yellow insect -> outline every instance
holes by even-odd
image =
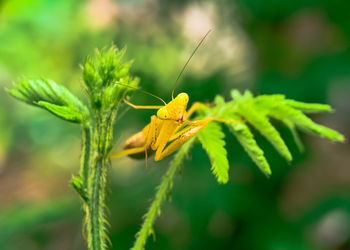
[[[160,160],[172,153],[188,141],[195,136],[211,122],[214,121],[228,123],[236,123],[236,121],[226,120],[215,118],[209,118],[201,120],[191,121],[187,119],[201,106],[206,104],[198,103],[194,103],[190,109],[186,111],[189,98],[188,94],[184,93],[180,93],[174,99],[164,106],[137,106],[125,100],[127,104],[136,109],[158,109],[157,114],[151,117],[151,121],[142,131],[135,134],[128,139],[123,146],[124,150],[110,155],[111,158],[119,157],[128,155],[136,158],[145,156],[147,161],[147,154],[150,152],[155,151],[155,162]]]
[[[191,121],[189,119],[192,114],[199,108],[206,105],[202,103],[194,103],[188,111],[186,111],[189,100],[189,96],[185,93],[181,93],[176,96],[176,98],[173,97],[175,86],[172,93],[172,99],[169,103],[165,103],[161,98],[165,105],[163,106],[141,106],[135,105],[126,100],[123,101],[134,109],[158,109],[157,114],[151,117],[151,122],[144,127],[142,131],[135,134],[126,140],[123,151],[112,153],[109,157],[114,158],[124,156],[129,156],[135,158],[141,158],[146,157],[146,165],[147,163],[147,154],[155,152],[155,161],[159,161],[175,151],[185,143],[195,136],[211,122],[213,121],[227,123],[237,123],[237,121],[226,120],[215,118],[209,118],[201,120]],[[189,61],[209,32],[208,32],[199,43],[180,73],[178,79]]]

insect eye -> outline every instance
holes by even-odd
[[[164,108],[160,108],[162,109],[159,109],[157,113],[157,117],[161,119],[168,119],[169,117],[168,111]]]

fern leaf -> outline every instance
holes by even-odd
[[[214,123],[209,123],[207,127],[198,134],[198,138],[209,157],[212,165],[211,169],[214,175],[216,176],[218,183],[224,184],[228,182],[229,177],[228,173],[229,167],[227,156],[227,152],[225,148],[224,134],[221,130],[220,124]]]
[[[315,134],[321,137],[329,139],[333,141],[344,141],[344,137],[336,131],[326,127],[318,124],[314,122],[303,113],[304,112],[310,113],[323,112],[327,111],[328,112],[333,111],[329,105],[319,104],[312,104],[300,102],[292,100],[285,100],[283,95],[264,95],[255,98],[254,103],[256,110],[259,106],[260,108],[266,116],[271,116],[284,122],[289,128],[292,132],[296,142],[300,148],[300,143],[297,135],[295,130],[295,126],[307,132]]]
[[[299,110],[306,113],[328,112],[332,112],[333,111],[331,107],[328,105],[324,104],[306,103],[293,100],[285,100],[285,104],[286,104],[289,106]]]
[[[300,152],[303,152],[304,150],[304,146],[295,127],[295,126],[290,120],[286,119],[284,119],[283,122],[289,129],[290,130],[294,140]]]
[[[248,126],[244,124],[231,124],[229,125],[230,129],[243,147],[247,153],[254,162],[264,174],[268,176],[271,174],[271,170],[269,165],[264,155],[264,154],[263,150],[259,147],[255,139]]]
[[[318,124],[314,122],[300,111],[283,103],[279,105],[275,105],[277,106],[273,109],[269,109],[269,115],[278,119],[283,120],[287,120],[291,123],[296,125],[299,128],[307,132],[315,134],[323,138],[326,138],[333,141],[337,141],[344,142],[344,136],[334,130]]]
[[[270,118],[274,118],[283,122],[289,128],[300,151],[303,151],[303,145],[298,135],[297,128],[305,131],[333,141],[344,141],[344,136],[334,130],[318,124],[314,122],[303,113],[328,112],[333,111],[329,105],[298,102],[297,101],[285,99],[285,95],[263,95],[255,97],[249,91],[245,91],[243,95],[237,90],[233,90],[231,93],[233,100],[229,102],[225,102],[224,98],[220,96],[215,97],[215,107],[208,107],[198,110],[198,119],[202,119],[210,117],[233,121],[240,121],[244,120],[256,128],[275,148],[281,155],[289,161],[292,161],[292,156],[285,143],[276,129],[270,122]],[[271,174],[270,167],[265,157],[262,149],[258,146],[250,129],[247,124],[241,124],[227,123],[228,126],[250,157],[266,176]],[[213,165],[214,172],[214,166],[213,158],[218,156],[210,151],[221,147],[209,141],[213,138],[219,141],[224,137],[219,135],[221,132],[217,125],[215,131],[211,132],[211,125],[208,129],[199,134],[199,138],[203,146],[208,153]]]
[[[243,96],[237,91],[235,90],[231,93],[233,98],[236,103],[238,109],[238,113],[242,116],[260,132],[275,148],[287,161],[292,161],[292,156],[288,148],[281,137],[279,132],[273,127],[266,115],[266,110],[262,109],[261,105],[254,105],[254,99],[249,91],[246,91]],[[281,99],[281,95],[276,95],[275,98]]]

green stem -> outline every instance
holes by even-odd
[[[82,134],[83,140],[83,146],[81,158],[80,176],[81,176],[84,188],[86,188],[86,190],[88,186],[89,176],[90,163],[91,149],[92,144],[91,143],[91,135],[92,131],[90,126],[85,126],[84,125]]]
[[[89,180],[88,193],[90,198],[87,204],[87,234],[89,250],[102,250],[106,249],[106,234],[104,210],[107,168],[108,164],[108,154],[113,135],[113,126],[110,125],[113,121],[108,118],[103,120],[103,117],[96,117],[97,122],[94,130],[93,139],[93,153],[94,157],[91,163],[91,166],[89,174]]]
[[[92,190],[91,194],[91,198],[89,202],[90,206],[89,205],[90,215],[90,226],[88,226],[90,235],[91,243],[89,249],[93,250],[97,250],[104,249],[104,236],[103,213],[103,209],[104,195],[105,183],[103,173],[105,170],[104,159],[100,158],[96,162],[92,175],[93,179],[91,185]]]
[[[161,211],[161,206],[163,202],[167,197],[171,191],[173,185],[173,181],[175,174],[179,172],[181,166],[184,159],[191,147],[195,139],[192,139],[181,147],[181,148],[176,155],[174,159],[171,163],[169,168],[165,174],[162,178],[161,184],[157,187],[157,191],[154,199],[148,211],[144,216],[144,221],[140,230],[136,235],[136,240],[132,249],[133,250],[144,250],[146,242],[149,235],[154,233],[153,228],[154,223],[156,218],[160,215]]]
[[[82,150],[81,161],[80,165],[79,176],[73,176],[71,182],[71,183],[73,187],[78,193],[82,199],[86,202],[88,201],[88,197],[89,175],[90,167],[91,147],[92,145],[91,140],[91,136],[92,128],[88,125],[84,125],[82,128]]]

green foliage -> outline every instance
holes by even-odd
[[[285,123],[292,132],[297,143],[301,148],[301,143],[297,135],[295,127],[331,140],[343,142],[345,138],[341,134],[333,130],[317,124],[303,114],[303,112],[315,112],[330,111],[331,109],[328,105],[316,104],[310,104],[288,100],[282,95],[263,95],[254,98],[252,94],[247,90],[243,95],[237,90],[232,90],[231,95],[234,99],[225,103],[224,97],[218,96],[215,99],[215,106],[206,105],[202,105],[195,120],[210,118],[214,118],[225,120],[225,123],[250,157],[263,173],[268,177],[271,173],[270,167],[264,155],[263,151],[258,145],[248,124],[248,123],[255,127],[276,149],[287,161],[291,161],[292,157],[287,147],[276,128],[270,122],[270,118],[274,118]],[[165,200],[165,194],[170,193],[173,182],[170,178],[174,177],[175,169],[177,169],[193,142],[193,138],[191,141],[184,144],[175,157],[157,190],[155,198],[144,218],[144,222],[138,234],[133,250],[143,250],[148,236],[153,232],[153,226],[157,213],[159,216],[161,209],[161,202]],[[219,124],[212,122],[198,134],[198,138],[209,157],[212,165],[211,170],[219,183],[227,183],[229,178],[228,174],[229,166],[225,147],[224,135]]]
[[[262,95],[254,98],[252,94],[247,90],[243,95],[237,90],[232,90],[231,94],[233,101],[225,102],[223,98],[219,96],[215,99],[216,106],[211,108],[207,106],[203,106],[199,112],[198,118],[212,117],[239,122],[237,123],[226,123],[234,135],[251,158],[262,171],[265,175],[270,175],[271,171],[263,151],[258,145],[248,125],[249,123],[256,128],[275,148],[287,161],[291,161],[292,157],[288,148],[277,130],[270,122],[270,117],[282,121],[290,129],[297,144],[301,150],[302,144],[298,136],[296,129],[297,128],[309,133],[334,141],[344,142],[344,136],[336,131],[321,125],[317,124],[307,117],[303,112],[311,113],[331,111],[330,105],[316,104],[310,104],[287,99],[282,95]],[[217,146],[211,142],[212,147],[208,147],[209,143],[202,139],[206,131],[204,130],[197,136],[211,158],[213,174],[218,177],[218,173],[212,164],[216,161],[221,161],[222,168],[226,168],[226,163],[217,156],[222,155],[222,147]],[[223,137],[218,136],[221,131],[216,131],[216,139]],[[221,178],[226,178],[222,171]]]
[[[300,102],[292,100],[284,100],[284,103],[289,106],[296,109],[300,110],[305,113],[310,113],[327,112],[331,112],[332,110],[330,106],[325,104],[320,104],[308,103]],[[260,96],[259,98],[263,99],[264,97],[265,96]],[[285,98],[281,98],[282,100]]]
[[[122,63],[122,59],[126,49],[119,51],[114,45],[109,49],[103,49],[102,52],[97,51],[97,55],[93,58],[88,58],[84,64],[83,73],[83,78],[89,97],[90,105],[92,112],[76,97],[61,85],[57,84],[50,80],[34,80],[22,81],[16,85],[15,89],[9,90],[9,93],[16,98],[27,103],[47,110],[57,116],[65,120],[82,124],[83,145],[81,159],[81,164],[79,175],[72,177],[71,184],[83,200],[83,207],[85,212],[85,216],[87,239],[89,249],[98,250],[106,249],[107,245],[106,227],[107,221],[105,217],[105,197],[107,168],[109,164],[109,153],[113,145],[113,125],[116,119],[117,110],[120,103],[130,91],[136,88],[138,83],[138,79],[130,77],[129,72],[131,66],[130,62]]]
[[[174,158],[169,167],[167,172],[163,176],[161,184],[156,188],[156,192],[155,197],[148,211],[144,216],[144,221],[139,232],[136,235],[136,240],[132,249],[133,250],[144,250],[148,236],[154,233],[153,227],[155,220],[161,213],[161,204],[164,202],[171,192],[173,185],[175,175],[180,171],[183,162],[186,156],[189,152],[194,142],[194,139],[191,139],[180,149]]]
[[[71,180],[71,184],[73,188],[77,191],[81,198],[86,202],[88,201],[88,197],[86,187],[85,188],[83,180],[81,176],[73,176]]]
[[[249,156],[259,168],[266,176],[270,175],[271,173],[270,167],[264,155],[264,154],[263,150],[259,147],[252,133],[247,125],[243,124],[229,124],[227,125],[231,128],[230,129]]]
[[[14,89],[8,91],[11,95],[20,100],[29,104],[45,109],[55,115],[65,120],[77,123],[89,123],[89,111],[87,107],[75,96],[67,89],[63,86],[58,84],[51,80],[40,79],[42,80],[24,80],[20,82],[16,85]]]
[[[220,13],[215,20],[220,23],[219,33],[223,30],[235,41],[240,38],[232,48],[240,53],[233,53],[235,58],[245,55],[242,60],[225,60],[217,43],[206,43],[203,51],[193,59],[205,65],[205,73],[198,67],[189,68],[185,84],[182,88],[193,95],[190,99],[203,100],[212,100],[213,94],[226,90],[228,85],[234,86],[238,78],[243,79],[240,86],[254,86],[253,93],[282,93],[289,98],[311,102],[325,103],[330,99],[337,109],[337,114],[331,124],[345,123],[349,107],[343,105],[347,99],[350,57],[349,49],[350,35],[349,14],[350,0],[312,2],[312,9],[309,2],[289,0],[285,1],[237,1],[218,1],[213,11]],[[96,1],[5,1],[0,2],[1,13],[0,44],[0,80],[5,86],[19,75],[48,76],[72,90],[80,86],[78,72],[73,66],[94,47],[99,47],[113,40],[118,44],[128,44],[128,58],[136,59],[133,65],[142,80],[143,88],[160,96],[168,96],[171,83],[183,64],[183,53],[190,53],[193,40],[177,32],[179,24],[167,16],[174,14],[187,14],[189,1],[161,1],[161,8],[154,8],[154,1],[133,1],[133,7],[150,9],[153,18],[144,21],[139,15],[140,11],[130,11],[127,1],[118,1],[120,13],[109,25],[97,28],[93,25],[100,20],[87,12]],[[311,210],[306,194],[320,191],[317,185],[312,185],[313,191],[299,194],[297,187],[291,187],[298,196],[302,210],[315,218],[302,225],[298,224],[298,211],[293,212],[293,221],[285,219],[275,208],[281,209],[281,201],[289,211],[293,210],[293,199],[280,190],[287,184],[283,180],[296,177],[293,171],[298,171],[306,182],[319,182],[318,176],[299,168],[279,171],[284,177],[265,181],[263,175],[248,179],[255,185],[235,183],[232,179],[229,185],[216,187],[204,174],[197,178],[195,187],[202,187],[196,192],[177,192],[176,196],[182,195],[187,202],[173,205],[181,210],[174,231],[159,224],[163,235],[157,235],[157,242],[146,246],[151,249],[277,249],[318,249],[331,241],[323,237],[317,240],[314,233],[305,235],[305,230],[311,231],[323,221],[323,217],[316,210],[322,204],[315,204],[315,210]],[[38,207],[29,208],[20,202],[21,211],[16,210],[9,215],[2,210],[19,199],[12,191],[2,193],[1,225],[0,236],[10,244],[0,244],[2,249],[47,249],[58,243],[63,249],[70,244],[69,237],[62,242],[60,233],[74,237],[74,245],[81,250],[81,241],[73,235],[82,233],[73,225],[80,222],[73,215],[79,215],[79,209],[64,212],[66,206],[72,205],[75,201],[68,201],[60,208],[56,199],[51,201],[61,215],[57,220],[47,221],[45,212]],[[142,197],[139,187],[146,193],[156,175],[144,176],[142,172],[151,170],[142,168],[137,171],[138,182],[124,180],[122,185],[112,177],[115,189],[107,188],[118,194],[118,199],[110,198],[109,205],[114,202],[116,210],[110,209],[115,224],[113,249],[127,249],[126,244],[130,245],[130,223],[136,220],[119,220],[124,211],[128,211],[128,218],[132,218],[139,213],[139,207]],[[37,122],[40,117],[30,117],[20,126],[15,125],[21,120],[8,98],[0,95],[2,110],[1,115],[0,162],[5,161],[5,167],[2,171],[2,185],[9,179],[7,173],[18,162],[10,160],[19,154],[18,145],[25,145],[27,138],[23,133],[31,133],[34,127],[38,132],[46,121]],[[19,175],[33,174],[35,164],[51,165],[58,148],[63,149],[75,145],[70,142],[73,138],[68,130],[52,148],[45,148],[45,154],[40,150],[21,156],[21,162],[25,162],[27,170]],[[214,209],[223,209],[234,221],[234,233],[213,237],[205,224],[203,214],[211,214]],[[329,158],[316,148],[301,155],[294,155],[292,141],[280,133],[293,155],[293,161],[308,157],[308,163],[322,165],[336,157],[339,166],[330,166],[329,175],[338,175],[343,158],[340,150],[335,150]],[[235,126],[241,132],[227,138],[235,143],[241,133],[254,143],[258,142],[270,164],[275,166],[274,175],[280,159],[273,160],[274,154],[270,154],[271,147],[265,148],[257,134],[249,123]],[[326,185],[316,199],[320,201],[328,194],[335,196],[347,187],[338,182],[334,191],[334,185]],[[271,119],[272,123],[279,131],[284,124],[292,130],[302,146],[297,133],[303,132],[294,124]],[[135,111],[132,120],[133,126],[146,122],[146,112]],[[227,148],[232,168],[243,168],[236,165],[236,159],[242,157]],[[49,120],[56,129],[47,132],[57,134],[69,125]],[[345,205],[336,199],[332,209],[350,211],[349,200]],[[194,180],[186,177],[174,186],[181,191]],[[318,33],[308,33],[306,40],[304,26],[310,27],[310,17]],[[187,162],[184,175],[191,175],[199,169]],[[236,78],[236,72],[254,68],[247,74],[257,80],[253,85],[246,73]],[[16,226],[22,233],[14,237],[14,226],[3,222],[16,219]],[[196,165],[208,163],[208,157],[194,157]],[[118,121],[120,129],[130,125],[129,118]],[[136,103],[148,104],[148,99],[140,93]],[[345,249],[349,238],[344,242],[327,248]],[[245,61],[255,62],[255,54],[259,55],[259,65],[255,67]],[[64,218],[69,218],[71,232],[64,227]],[[324,177],[322,183],[334,182],[334,177]],[[42,232],[42,243],[38,238],[37,233],[33,234],[39,227]],[[178,225],[185,226],[187,230],[176,230]],[[165,220],[174,218],[172,212]],[[93,13],[99,12],[101,8],[94,8]],[[199,3],[196,8],[207,8]],[[239,22],[237,22],[235,13],[239,13]],[[252,151],[252,156],[258,155],[258,151]],[[215,68],[219,59],[220,69]],[[150,172],[158,172],[162,169],[154,169]],[[21,196],[27,196],[28,188]],[[219,228],[225,228],[226,220]],[[241,180],[239,173],[234,179]],[[333,119],[332,115],[326,114],[327,118]],[[192,91],[200,86],[201,91]],[[34,137],[38,143],[41,137]],[[120,197],[126,197],[120,204]],[[306,115],[309,110],[301,110]],[[121,164],[117,159],[113,164]],[[62,171],[57,168],[49,171]],[[70,165],[76,161],[71,158]],[[237,209],[245,212],[238,214]],[[277,31],[270,27],[279,27]],[[248,50],[242,49],[242,43]],[[299,234],[301,238],[292,238]],[[249,145],[248,149],[257,148]],[[329,145],[338,148],[343,146]]]
[[[116,117],[118,106],[130,91],[136,88],[139,80],[128,75],[132,63],[121,63],[126,49],[119,51],[115,46],[111,46],[111,48],[102,50],[101,52],[97,51],[96,56],[86,60],[83,70],[83,78],[89,97],[90,105],[93,114],[92,117],[93,123],[91,141],[91,151],[92,151],[89,169],[80,171],[83,175],[85,182],[84,184],[87,188],[88,201],[84,205],[86,215],[88,240],[88,245],[89,249],[99,250],[106,249],[107,245],[106,240],[108,240],[106,229],[107,220],[105,217],[105,197],[107,168],[109,165],[109,153],[113,145],[113,127]]]
[[[136,89],[138,84],[138,78],[132,78],[129,74],[131,62],[123,63],[122,60],[125,50],[119,50],[113,46],[96,53],[95,57],[86,59],[83,69],[83,78],[89,98],[89,104],[91,111],[76,97],[64,87],[49,80],[37,80],[21,81],[9,93],[16,98],[27,103],[44,109],[65,120],[82,124],[83,145],[79,175],[73,177],[71,181],[72,186],[82,198],[85,217],[88,248],[95,250],[103,250],[107,248],[107,240],[105,210],[106,181],[110,150],[113,146],[113,126],[115,122],[119,104],[131,90]],[[321,125],[317,124],[303,113],[330,112],[331,108],[327,105],[317,104],[310,104],[287,99],[282,95],[265,95],[254,97],[248,90],[242,94],[235,89],[231,93],[233,100],[227,102],[220,96],[216,97],[214,106],[202,105],[195,120],[210,118],[216,118],[220,122],[225,123],[250,157],[265,175],[269,176],[271,172],[270,167],[264,155],[264,151],[260,148],[253,136],[250,126],[255,127],[274,147],[287,161],[292,161],[292,156],[282,137],[271,122],[271,118],[281,121],[290,129],[298,146],[302,149],[302,144],[297,133],[297,128],[333,141],[344,141],[344,137],[336,131]],[[153,233],[154,220],[161,214],[161,205],[171,192],[175,176],[179,171],[183,161],[195,140],[192,139],[180,148],[157,189],[155,197],[147,213],[132,250],[140,250],[144,249],[148,236]],[[198,134],[198,139],[207,153],[212,165],[211,170],[219,183],[227,183],[229,179],[229,164],[225,147],[224,134],[219,123],[212,122]]]
[[[102,110],[112,109],[116,108],[120,100],[125,96],[127,92],[137,87],[139,81],[138,78],[133,78],[129,76],[129,73],[132,62],[123,63],[122,60],[126,50],[118,50],[115,46],[111,46],[111,48],[100,51],[97,51],[95,58],[88,57],[85,62],[83,70],[83,77],[90,99],[90,103],[93,109]]]
[[[255,105],[254,99],[251,93],[247,91],[242,95],[237,91],[232,91],[232,96],[235,101],[235,105],[237,105],[237,109],[238,113],[242,116],[260,132],[266,139],[270,141],[275,148],[287,161],[291,161],[292,157],[290,152],[280,135],[278,131],[273,127],[268,118],[266,113],[267,109],[265,108],[264,103],[260,105]]]
[[[220,125],[215,123],[209,123],[207,127],[202,131],[198,134],[198,138],[204,148],[209,156],[212,165],[211,169],[213,173],[216,177],[219,183],[225,184],[229,179],[228,173],[229,167],[227,156],[227,152],[225,148],[224,134],[221,130]]]

